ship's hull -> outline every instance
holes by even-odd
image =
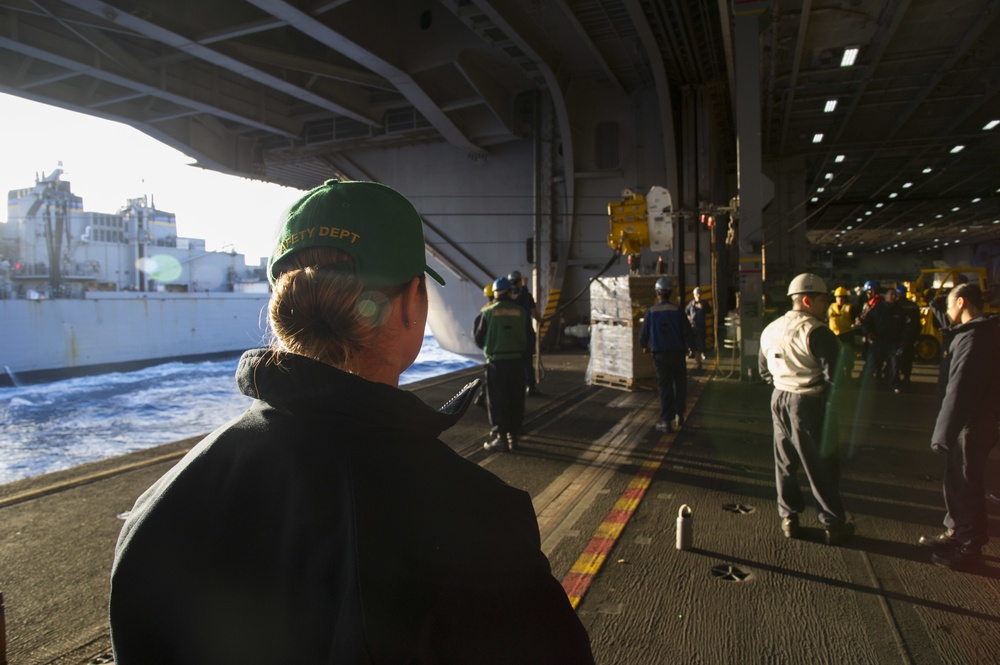
[[[216,293],[191,294],[147,293],[108,293],[82,299],[24,300],[0,300],[0,384],[29,383],[110,371],[127,370],[171,360],[187,360],[232,354],[266,343],[266,294]]]

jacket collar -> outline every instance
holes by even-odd
[[[347,418],[360,424],[384,427],[387,422],[408,429],[416,429],[435,437],[455,424],[464,414],[472,402],[480,379],[467,384],[452,398],[439,409],[433,409],[411,392],[387,385],[373,382],[305,357],[289,353],[279,353],[264,348],[249,350],[242,355],[236,373],[237,384],[243,394],[298,415],[314,415],[319,413],[325,416]]]

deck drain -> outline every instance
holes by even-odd
[[[752,578],[752,574],[733,565],[729,564],[722,564],[712,568],[711,572],[713,576],[723,581],[732,582],[743,582],[748,581]]]
[[[723,510],[738,514],[749,514],[755,511],[755,508],[739,503],[728,503],[723,505]]]

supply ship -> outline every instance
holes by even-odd
[[[32,383],[90,374],[133,369],[174,360],[193,360],[234,354],[261,344],[266,337],[266,304],[269,293],[264,258],[255,266],[246,265],[244,255],[231,251],[206,251],[205,240],[178,236],[175,214],[157,209],[151,197],[130,198],[116,213],[87,212],[60,168],[36,179],[34,186],[8,192],[8,220],[0,226],[0,385]]]

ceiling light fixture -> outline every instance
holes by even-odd
[[[815,134],[812,140],[813,143],[820,143],[823,139],[824,135],[822,133],[819,133]]]
[[[837,105],[837,100],[828,100],[825,105],[824,112],[829,113],[834,111]]]
[[[840,66],[843,67],[847,67],[852,66],[855,62],[859,52],[859,47],[850,47],[845,49]]]
[[[826,173],[825,175],[825,179],[828,180],[832,180],[834,176],[834,174],[832,173]]]
[[[912,187],[913,182],[907,182],[902,185],[903,189]]]
[[[818,197],[812,197],[811,200],[812,203],[818,202]]]
[[[897,197],[897,193],[894,192],[889,194],[889,198],[895,198]]]
[[[845,160],[845,155],[841,154],[835,157],[835,162],[837,163],[841,163]]]
[[[979,197],[975,197],[977,198],[972,199],[972,203],[977,203],[981,201],[982,199]]]
[[[956,154],[960,152],[964,149],[965,145],[956,145],[949,151],[953,154]]]
[[[1000,125],[1000,120],[992,120],[986,124],[983,128],[985,130],[991,130]]]
[[[960,209],[960,207],[958,206],[956,206],[951,209],[952,212],[958,212]]]
[[[927,174],[931,172],[933,168],[929,167],[925,167],[922,172],[923,174]]]

